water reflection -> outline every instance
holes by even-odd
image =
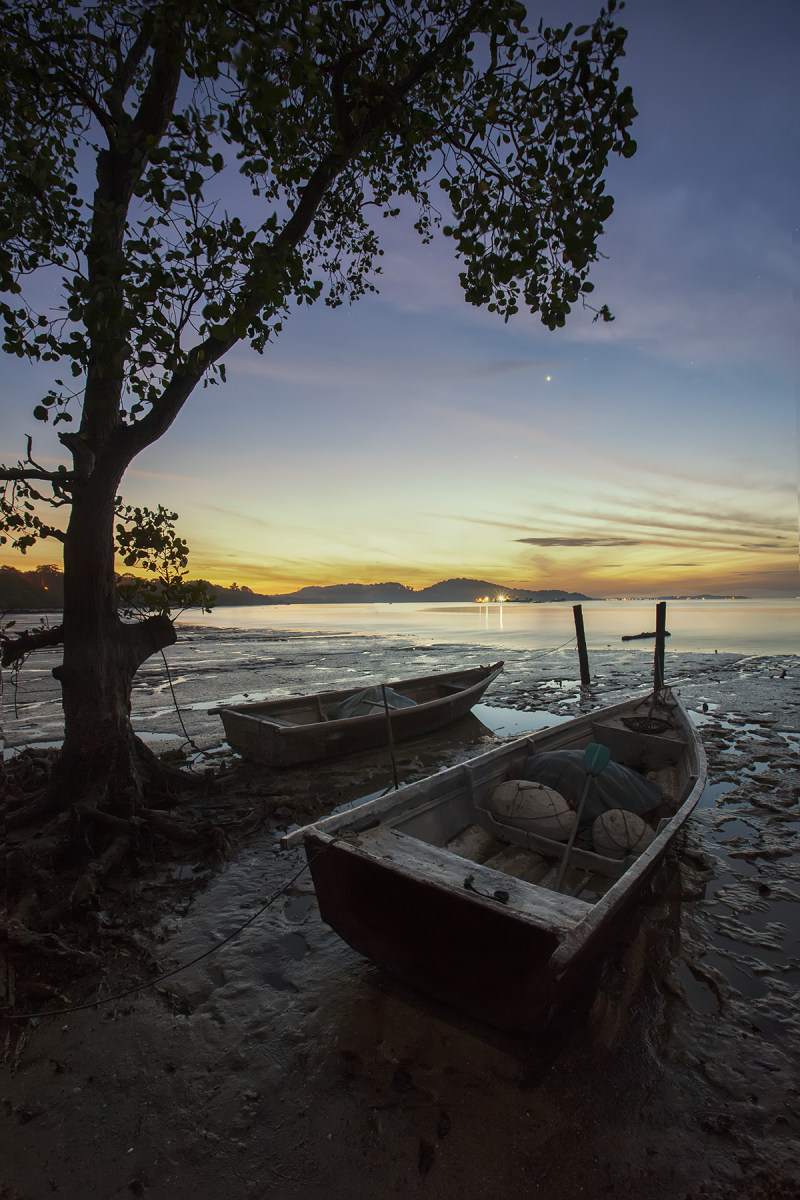
[[[504,602],[498,601],[493,602],[489,601],[479,601],[479,610],[482,627],[487,630],[493,627],[503,631],[503,616]],[[493,612],[497,618],[496,622],[490,620],[490,616]]]

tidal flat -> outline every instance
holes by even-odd
[[[666,676],[700,726],[709,759],[709,786],[693,818],[669,885],[613,950],[581,996],[567,1003],[559,1037],[517,1043],[468,1024],[393,983],[342,943],[320,920],[301,851],[282,852],[278,838],[293,824],[391,785],[388,756],[366,755],[296,772],[254,771],[249,787],[272,798],[269,812],[245,847],[207,876],[192,900],[160,915],[158,955],[165,971],[196,958],[264,909],[238,936],[161,987],[119,1002],[36,1022],[4,1065],[0,1117],[0,1195],[4,1199],[148,1197],[302,1200],[379,1200],[394,1195],[477,1199],[659,1196],[668,1200],[789,1200],[800,1192],[798,1061],[800,1049],[800,658],[666,653]],[[209,782],[233,762],[213,705],[419,675],[499,658],[496,646],[416,644],[406,638],[197,629],[187,629],[164,663],[155,657],[139,672],[133,699],[134,726],[154,747],[177,751]],[[508,650],[505,671],[470,718],[431,737],[396,747],[400,779],[410,780],[482,751],[495,741],[649,689],[653,647],[592,652],[592,685],[580,688],[574,648],[545,653]],[[59,709],[45,654],[3,695],[5,748],[59,741]]]

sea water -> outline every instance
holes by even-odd
[[[574,607],[569,603],[403,603],[222,606],[205,615],[192,610],[180,616],[178,624],[298,636],[372,635],[405,637],[429,644],[471,643],[499,649],[552,649],[575,641]],[[674,652],[761,654],[800,654],[800,599],[739,600],[721,599],[667,601],[667,649]],[[622,638],[656,630],[656,601],[590,600],[581,605],[588,649],[639,648],[652,654],[653,639],[622,642]]]

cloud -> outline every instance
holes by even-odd
[[[515,520],[504,520],[465,514],[431,514],[441,519],[519,533],[514,542],[541,547],[681,546],[708,549],[739,549],[742,553],[765,550],[787,551],[793,549],[790,540],[773,531],[773,527],[792,529],[791,520],[764,516],[737,508],[703,509],[689,505],[664,505],[654,496],[649,511],[647,497],[638,497],[639,512],[634,516],[626,498],[605,497],[601,508],[593,497],[590,508],[585,498],[581,507],[568,508],[543,501],[538,504],[535,522],[524,512]],[[528,534],[524,530],[534,524],[544,533]],[[597,532],[584,532],[588,523]],[[620,527],[630,532],[617,533]],[[578,525],[581,532],[572,532]]]
[[[126,479],[133,477],[137,478],[156,479],[164,481],[197,484],[207,484],[207,479],[201,476],[188,476],[174,473],[164,472],[158,472],[142,470],[138,468],[130,467],[125,474]]]
[[[351,335],[349,327],[343,341],[337,345],[335,327],[331,326],[322,331],[316,341],[304,342],[301,349],[288,339],[263,356],[241,346],[228,357],[228,371],[230,378],[246,376],[269,380],[276,384],[290,387],[323,389],[326,393],[338,388],[355,394],[383,395],[391,382],[400,379],[407,385],[410,380],[451,385],[454,381],[492,380],[553,370],[552,360],[529,357],[511,358],[497,357],[497,345],[487,348],[475,342],[473,354],[465,356],[460,345],[455,350],[445,341],[428,344],[422,354],[418,351],[410,357],[398,350],[398,343],[386,344],[383,332],[377,333],[374,339],[366,337],[357,355],[342,361],[342,346],[349,347]]]
[[[466,306],[458,279],[459,267],[453,254],[452,243],[440,236],[427,247],[421,245],[416,234],[396,225],[392,240],[398,248],[393,250],[387,241],[382,263],[382,271],[378,280],[379,300],[400,311],[412,314],[423,314],[433,311],[452,310],[463,316]]]
[[[590,511],[585,508],[585,498],[580,506],[570,507],[548,503],[542,504],[537,513],[537,523],[541,526],[546,518],[552,525],[589,521],[594,525],[616,528],[621,526],[648,534],[651,541],[670,541],[676,537],[687,539],[707,538],[717,544],[732,540],[739,544],[745,540],[750,548],[756,545],[784,550],[790,540],[777,531],[785,530],[793,536],[796,518],[791,514],[781,515],[771,509],[765,513],[710,500],[703,506],[664,501],[660,496],[641,494],[636,497],[634,508],[632,497],[594,494]]]
[[[542,547],[575,547],[598,546],[628,546],[643,545],[641,541],[625,537],[604,536],[590,537],[580,537],[555,536],[551,537],[523,537],[515,539],[517,542]]]
[[[676,185],[673,189],[618,198],[617,212],[602,249],[609,259],[596,267],[591,278],[617,318],[612,326],[601,327],[579,318],[567,326],[563,336],[570,341],[611,341],[637,345],[665,360],[686,364],[724,365],[771,362],[788,366],[793,343],[792,308],[793,264],[788,239],[772,215],[749,200],[724,206],[713,193]]]
[[[276,520],[268,520],[258,516],[251,512],[244,510],[235,511],[221,507],[203,503],[202,507],[206,512],[218,514],[226,518],[231,524],[231,528],[236,528],[243,523],[247,523],[269,531],[273,530],[278,526],[282,529],[286,529],[286,523],[282,516]]]
[[[492,378],[506,375],[511,373],[536,370],[541,371],[547,369],[548,365],[547,360],[531,359],[492,362],[483,367],[473,367],[464,372],[464,376],[471,378]]]
[[[507,443],[512,442],[520,447],[540,453],[544,447],[555,447],[570,455],[573,462],[577,456],[590,457],[596,462],[597,455],[593,448],[579,446],[568,429],[564,434],[554,433],[540,424],[534,424],[532,419],[517,419],[481,410],[477,411],[443,401],[431,400],[426,410],[429,416],[435,416],[444,424],[448,424],[463,437],[468,434],[480,440],[478,444],[485,446],[488,437]],[[471,368],[467,374],[471,377],[476,373]]]
[[[643,176],[635,189],[627,181],[617,193],[616,212],[601,242],[602,256],[590,274],[601,302],[607,302],[618,319],[611,325],[593,320],[593,312],[576,307],[558,338],[561,343],[634,346],[663,361],[726,366],[741,362],[787,364],[793,345],[792,290],[795,278],[791,247],[776,215],[761,203],[757,192],[722,199],[713,189],[679,183],[669,187]],[[497,322],[493,315],[465,303],[458,279],[459,268],[450,240],[437,237],[430,246],[423,246],[405,221],[382,226],[385,250],[376,303],[404,314],[448,314],[464,325],[489,329]],[[529,328],[528,322],[537,318],[524,317],[513,328]]]
[[[345,366],[330,359],[315,362],[291,360],[282,362],[276,355],[264,357],[253,352],[242,351],[231,356],[228,361],[230,373],[251,375],[295,386],[311,384],[329,389],[336,387],[347,387],[354,388],[374,386],[385,377],[385,365],[372,368],[363,363],[357,366],[349,363]]]

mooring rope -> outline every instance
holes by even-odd
[[[233,931],[194,958],[152,979],[115,994],[73,1006],[36,1012],[13,1013],[6,1010],[1,1015],[8,1020],[24,1020],[67,1015],[123,1000],[135,994],[154,987],[202,961],[239,936],[243,931],[257,920],[272,904],[289,890],[300,876],[310,867],[311,862],[307,862],[256,911]],[[332,842],[317,852],[312,861],[331,847]]]
[[[526,656],[526,658],[540,658],[556,652],[576,642],[576,638],[574,635],[560,645],[553,648],[541,651],[537,654]]]
[[[188,733],[183,718],[176,696],[168,664],[163,648],[160,651],[163,662],[170,691],[177,716],[185,738],[185,744],[187,744],[200,754],[202,750]]]

